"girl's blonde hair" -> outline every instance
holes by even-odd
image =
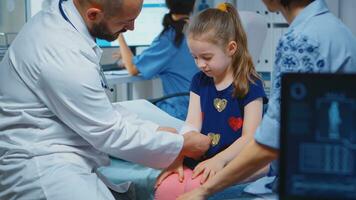
[[[261,79],[256,71],[250,54],[248,50],[247,37],[242,25],[240,18],[234,6],[228,3],[223,3],[218,6],[218,8],[210,8],[205,10],[194,16],[186,30],[188,37],[195,39],[203,40],[211,43],[219,45],[225,50],[230,41],[235,41],[237,44],[237,50],[232,59],[233,81],[234,88],[233,97],[243,98],[249,92],[249,82],[255,83],[255,79]]]

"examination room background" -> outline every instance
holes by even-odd
[[[269,13],[263,4],[261,0],[228,0],[228,2],[235,4],[239,10],[246,10],[256,12],[264,16],[268,30],[263,49],[259,60],[256,62],[258,73],[259,71],[266,82],[267,90],[270,82],[270,78],[274,57],[274,50],[278,39],[288,26],[284,20],[280,13]],[[24,24],[34,13],[33,9],[41,9],[42,1],[53,1],[51,0],[0,0],[0,60],[13,39],[16,37],[16,34]],[[356,0],[326,0],[327,3],[331,11],[337,16],[356,34],[356,26],[354,13],[356,9]],[[155,79],[153,80],[143,81],[137,82],[133,84],[133,99],[144,98],[146,99],[160,97],[162,94],[162,87],[159,79]],[[120,101],[127,100],[126,88],[128,84],[120,84],[115,86],[117,92],[110,99]],[[206,0],[205,2],[210,6],[214,6],[221,2],[227,2],[220,0]],[[111,54],[114,49],[104,49],[104,54]],[[197,8],[202,2],[202,0],[197,0]],[[138,53],[144,49],[144,47],[137,49]]]

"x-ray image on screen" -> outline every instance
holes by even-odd
[[[344,140],[353,141],[352,135],[353,123],[352,124],[353,114],[353,107],[355,103],[352,99],[348,99],[343,96],[330,97],[330,93],[329,96],[318,99],[316,103],[316,107],[318,115],[317,122],[317,135],[318,139],[323,140],[328,140],[332,141],[333,140],[337,141]]]

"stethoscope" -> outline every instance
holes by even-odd
[[[100,75],[102,80],[101,83],[102,87],[110,91],[111,92],[115,91],[114,90],[114,89],[109,87],[107,83],[107,81],[105,75],[101,66],[100,67],[99,73]],[[59,0],[59,6],[58,4],[59,10],[63,18],[70,24],[71,24],[72,27],[78,31],[77,29],[72,23],[69,19],[64,12],[63,8],[62,7],[62,2],[64,1],[68,1],[66,0]]]

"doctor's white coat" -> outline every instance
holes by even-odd
[[[0,199],[113,199],[106,188],[92,171],[98,166],[105,165],[109,163],[108,154],[117,157],[156,168],[166,167],[178,156],[183,144],[183,136],[162,132],[156,132],[158,125],[148,121],[141,120],[123,109],[118,110],[113,107],[106,95],[105,91],[102,87],[99,72],[99,63],[102,51],[96,44],[90,35],[80,15],[71,0],[62,3],[64,11],[75,28],[63,18],[59,11],[57,0],[50,7],[36,15],[25,25],[11,45],[0,65]]]

